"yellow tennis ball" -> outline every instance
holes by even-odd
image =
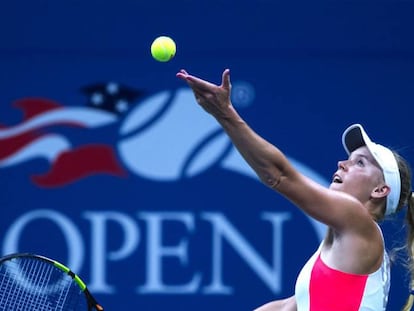
[[[165,36],[160,36],[155,39],[151,45],[151,53],[154,59],[161,62],[166,62],[170,60],[175,56],[176,50],[176,45],[174,41],[169,37]]]

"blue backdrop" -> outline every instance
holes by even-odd
[[[261,184],[214,121],[196,105],[189,88],[174,76],[181,67],[218,84],[224,68],[231,68],[234,105],[257,132],[281,148],[301,171],[324,184],[328,184],[339,160],[346,158],[340,141],[343,130],[352,123],[361,123],[375,140],[396,149],[414,164],[412,124],[414,95],[414,46],[412,38],[414,3],[410,1],[191,1],[43,1],[10,1],[3,4],[0,14],[0,180],[1,190],[0,248],[3,254],[18,251],[36,252],[62,261],[83,277],[106,310],[138,309],[207,310],[250,310],[266,301],[292,295],[297,272],[317,246],[325,231],[324,226],[311,220],[287,201]],[[389,310],[398,310],[405,300],[408,290],[408,276],[400,259],[393,269]],[[177,56],[167,64],[151,59],[149,48],[153,39],[160,35],[170,35],[177,42]],[[401,215],[394,221],[383,224],[388,248],[402,246],[405,234]]]

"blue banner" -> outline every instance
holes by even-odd
[[[244,1],[190,3],[186,1],[140,4],[121,1],[106,4],[75,2],[65,4],[46,1],[41,4],[27,3],[22,8],[16,3],[6,4],[11,13],[2,17],[0,119],[0,182],[3,192],[0,201],[4,213],[0,220],[0,249],[2,254],[20,251],[38,253],[59,260],[84,278],[90,290],[107,310],[137,309],[142,310],[250,310],[270,300],[292,295],[297,274],[324,236],[325,226],[308,217],[288,201],[262,184],[241,157],[217,123],[197,105],[189,88],[174,76],[182,67],[215,83],[220,83],[222,70],[230,67],[233,90],[232,100],[239,112],[258,133],[279,147],[300,171],[324,185],[328,185],[338,162],[347,156],[341,145],[341,133],[351,123],[362,123],[375,141],[394,148],[414,164],[413,137],[411,127],[414,77],[413,42],[406,42],[406,26],[414,26],[405,9],[392,2],[379,4],[349,4],[332,2],[330,6],[300,3],[304,9],[265,1],[248,3]],[[399,258],[393,269],[389,310],[398,310],[407,298],[409,277]],[[170,62],[160,63],[151,58],[149,50],[152,40],[159,35],[168,35],[177,41],[177,54]],[[401,214],[396,220],[382,224],[388,249],[403,245],[406,239]],[[375,17],[389,9],[395,9],[381,20]]]

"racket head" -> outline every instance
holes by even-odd
[[[5,311],[16,310],[14,311],[35,310],[39,311],[48,310],[77,311],[94,310],[103,311],[103,309],[96,301],[89,292],[85,283],[74,273],[66,266],[54,260],[44,256],[28,253],[17,253],[4,256],[0,260],[0,311]]]

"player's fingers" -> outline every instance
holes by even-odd
[[[202,94],[201,94],[196,90],[193,89],[193,93],[195,98],[198,103],[200,103],[201,97],[202,99]]]
[[[218,87],[218,86],[214,84],[202,79],[192,75],[188,74],[187,74],[185,78],[185,79],[190,86],[194,89],[198,89],[199,91],[210,92],[216,87]]]
[[[175,75],[186,82],[187,82],[188,86],[192,89],[194,93],[198,90],[200,90],[203,88],[200,88],[201,82],[203,82],[204,81],[188,74],[185,70],[182,70]]]
[[[176,72],[176,77],[180,78],[181,79],[186,80],[186,76],[189,74],[183,69],[181,69],[177,74]]]

